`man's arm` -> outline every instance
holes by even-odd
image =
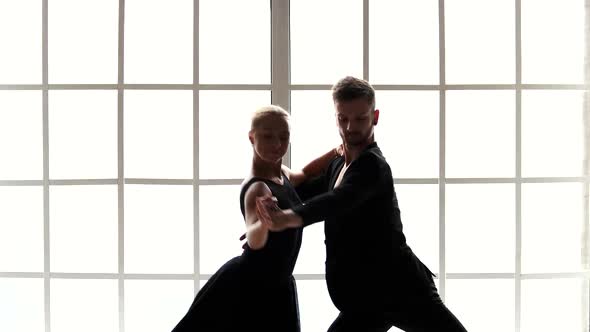
[[[383,167],[387,165],[379,160],[377,156],[371,153],[367,153],[362,155],[350,165],[343,177],[341,183],[334,189],[312,198],[308,200],[302,205],[298,205],[292,208],[293,213],[299,216],[305,226],[336,216],[346,214],[381,191],[384,187],[383,177],[386,171]]]
[[[285,229],[306,226],[325,219],[347,213],[375,195],[385,188],[384,175],[388,173],[385,168],[386,164],[379,160],[377,156],[369,153],[361,156],[347,170],[340,184],[331,191],[326,192],[290,209],[281,210],[268,198],[260,198],[257,202],[257,215],[270,231],[280,231]]]

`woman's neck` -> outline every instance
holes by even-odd
[[[252,172],[253,176],[265,178],[272,180],[278,179],[279,181],[282,179],[281,172],[282,163],[279,161],[275,163],[270,163],[255,157],[254,156],[252,166]]]

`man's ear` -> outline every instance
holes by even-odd
[[[374,114],[373,124],[376,125],[378,124],[379,114],[379,110],[377,109],[376,108],[374,112],[373,116]]]
[[[251,143],[252,144],[254,143],[253,132],[251,131],[249,131],[248,136]]]

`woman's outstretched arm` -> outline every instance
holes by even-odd
[[[272,196],[272,193],[267,185],[261,181],[256,181],[248,189],[245,195],[244,200],[245,212],[246,234],[247,243],[250,248],[256,250],[263,248],[267,242],[268,234],[268,229],[258,218],[256,211],[256,197],[265,197]]]

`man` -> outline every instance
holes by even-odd
[[[346,77],[338,82],[332,90],[338,126],[344,149],[343,156],[337,157],[331,162],[323,175],[298,187],[298,192],[305,203],[288,210],[280,210],[270,197],[257,201],[257,213],[262,222],[272,231],[301,227],[325,220],[326,265],[326,278],[329,294],[340,314],[330,327],[328,332],[355,331],[388,331],[392,325],[408,331],[467,331],[442,302],[438,294],[430,271],[413,253],[405,240],[391,171],[374,138],[374,127],[379,121],[379,110],[375,108],[375,91],[368,82],[352,77]]]

